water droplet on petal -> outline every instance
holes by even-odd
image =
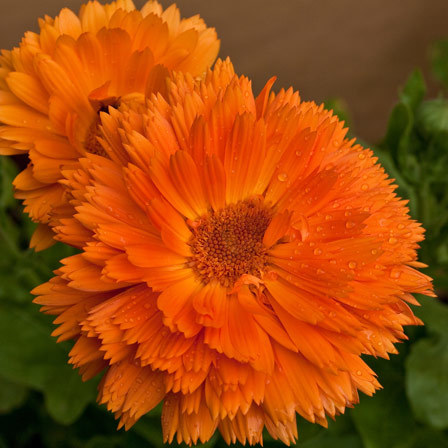
[[[351,269],[355,269],[357,265],[358,264],[354,261],[350,261],[348,264],[349,268]]]
[[[286,181],[288,177],[287,173],[279,173],[277,177],[280,182],[284,182]]]

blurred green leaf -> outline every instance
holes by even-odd
[[[417,429],[417,430],[414,442],[412,448],[434,447],[435,448],[448,448],[448,435],[440,431],[437,431],[430,428],[425,427],[421,427]]]
[[[349,414],[337,416],[335,421],[329,421],[328,429],[322,429],[313,437],[307,440],[303,443],[300,442],[301,438],[300,425],[299,428],[299,442],[297,446],[300,448],[363,448],[362,441],[356,431]],[[314,424],[314,426],[319,427],[318,425]]]
[[[400,101],[406,105],[409,106],[411,110],[416,110],[416,109],[422,101],[425,95],[426,91],[426,87],[424,79],[422,74],[420,70],[416,69],[408,78],[402,90],[399,95]]]
[[[422,297],[418,297],[419,300],[422,306],[414,308],[415,314],[422,319],[427,329],[436,334],[436,335],[447,336],[448,324],[448,307],[437,300],[432,298]]]
[[[22,385],[4,378],[0,376],[0,414],[6,413],[18,407],[22,404],[26,397],[28,391],[27,388]]]
[[[11,381],[42,391],[46,397],[46,404],[49,412],[56,421],[67,425],[77,419],[87,404],[95,399],[95,383],[91,382],[83,384],[79,375],[67,363],[67,356],[68,348],[67,344],[59,344],[49,335],[49,328],[36,313],[24,306],[7,306],[0,304],[0,356],[0,374]]]
[[[439,80],[445,88],[448,88],[448,40],[445,39],[435,43],[432,47],[430,52],[430,56],[433,70],[434,74]]]
[[[384,386],[384,390],[379,391],[372,397],[362,397],[360,404],[350,412],[364,444],[364,448],[406,448],[412,446],[414,434],[413,429],[415,421],[407,403],[403,385],[401,382],[401,377],[397,376],[395,381],[383,381],[380,375],[380,380]]]
[[[438,99],[427,101],[420,106],[416,119],[417,126],[422,133],[427,136],[430,136],[439,132],[448,132],[448,101],[443,98],[438,98]]]
[[[17,173],[17,169],[13,161],[6,157],[1,157],[0,160],[0,187],[0,208],[4,209],[8,207],[13,207],[15,204],[15,200],[13,196],[13,192],[12,183]]]
[[[419,341],[414,344],[406,363],[406,388],[412,407],[417,418],[421,421],[439,429],[444,429],[448,428],[448,336],[443,338],[433,339],[426,338]]]

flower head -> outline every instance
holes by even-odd
[[[82,6],[78,16],[65,7],[55,19],[47,16],[39,21],[40,33],[27,32],[18,48],[3,52],[0,63],[0,154],[28,153],[31,163],[14,181],[18,198],[24,199],[25,209],[34,221],[42,224],[31,242],[38,249],[50,244],[51,236],[45,224],[51,222],[53,209],[67,205],[63,187],[58,182],[62,178],[61,167],[73,165],[79,157],[88,153],[102,153],[102,146],[97,142],[99,113],[109,107],[142,103],[145,95],[165,91],[165,78],[169,70],[187,71],[194,76],[201,76],[216,58],[219,46],[214,29],[207,28],[199,16],[181,19],[175,4],[164,10],[156,1],[148,1],[139,12],[130,0],[118,0],[103,6],[96,0]]]
[[[227,442],[260,443],[264,426],[273,437],[287,444],[296,441],[296,414],[326,426],[326,415],[334,416],[358,402],[358,390],[371,395],[379,386],[374,373],[360,357],[365,354],[384,357],[397,352],[393,344],[405,338],[402,326],[420,323],[406,303],[416,303],[411,293],[432,294],[431,279],[417,271],[416,250],[424,232],[418,223],[410,219],[406,203],[394,194],[395,186],[370,152],[345,137],[344,124],[322,106],[303,101],[291,89],[270,94],[272,79],[255,100],[248,78],[235,76],[231,62],[218,62],[201,83],[182,73],[172,75],[166,96],[154,95],[143,110],[111,111],[101,116],[102,145],[107,156],[89,154],[80,162],[82,167],[63,172],[77,214],[62,221],[56,229],[61,240],[82,248],[82,253],[64,260],[55,278],[35,291],[45,312],[57,315],[59,339],[76,339],[70,360],[87,378],[106,368],[100,387],[99,401],[106,404],[126,428],[163,399],[162,423],[165,441],[205,442],[217,427]]]

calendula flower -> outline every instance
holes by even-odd
[[[332,417],[358,402],[358,390],[371,395],[379,386],[374,373],[361,358],[361,354],[385,357],[395,352],[394,343],[406,338],[402,326],[420,324],[407,304],[416,302],[411,293],[432,294],[431,279],[418,271],[416,250],[424,235],[421,226],[409,217],[406,202],[395,196],[393,184],[370,151],[347,139],[343,124],[330,112],[311,102],[304,102],[291,89],[270,94],[272,79],[255,100],[249,79],[235,76],[231,62],[218,62],[201,83],[186,74],[175,74],[169,82],[167,96],[153,95],[144,112],[111,110],[101,116],[102,144],[107,157],[87,153],[79,168],[63,172],[77,213],[56,228],[61,239],[83,249],[81,253],[66,259],[52,280],[34,290],[44,312],[57,315],[55,335],[61,340],[76,339],[70,361],[88,378],[106,369],[100,386],[99,403],[105,403],[126,429],[163,399],[162,425],[165,441],[206,442],[217,427],[227,443],[260,443],[264,426],[273,437],[289,445],[297,439],[296,414],[325,426],[327,414]]]
[[[28,153],[31,163],[15,180],[16,196],[24,200],[25,210],[34,221],[41,224],[35,234],[31,245],[40,250],[50,244],[52,235],[47,226],[52,218],[52,210],[67,205],[63,187],[58,183],[61,178],[61,167],[72,165],[79,157],[88,153],[102,153],[102,148],[98,141],[98,114],[109,107],[143,102],[142,96],[165,90],[165,79],[168,70],[188,71],[194,76],[201,76],[214,61],[218,53],[219,45],[214,29],[207,28],[199,16],[181,19],[175,4],[165,10],[155,1],[148,1],[139,12],[131,0],[118,0],[103,6],[97,1],[91,1],[81,7],[79,17],[66,7],[54,19],[47,16],[39,21],[40,33],[27,32],[18,48],[3,52],[0,61],[0,155]]]

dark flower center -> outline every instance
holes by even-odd
[[[220,210],[213,212],[201,218],[197,226],[193,227],[193,236],[190,241],[193,269],[205,284],[213,279],[218,280],[223,286],[230,287],[244,274],[259,275],[266,264],[266,249],[262,243],[263,237],[272,217],[272,212],[259,201],[253,200],[247,200],[231,204]]]

